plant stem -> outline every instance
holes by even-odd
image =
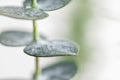
[[[36,20],[33,20],[33,37],[34,41],[38,41],[39,39],[39,35],[36,23]],[[40,61],[39,57],[35,57],[35,64],[36,68],[35,73],[35,78],[39,76],[41,72],[40,69],[40,63],[39,65]]]
[[[41,74],[40,67],[40,61],[39,57],[35,57],[35,69],[36,67],[35,72],[35,76],[34,74],[35,79]],[[39,35],[37,27],[36,20],[33,20],[33,39],[34,41],[38,41],[39,39]],[[38,7],[37,4],[37,0],[32,0],[31,5],[32,8],[34,9]]]
[[[35,74],[35,78],[39,76],[40,76],[41,72],[40,69],[40,64],[39,66],[40,58],[38,57],[35,58],[36,62],[35,60],[36,64],[36,69]]]
[[[37,27],[36,20],[33,20],[33,37],[34,41],[38,41],[39,39],[39,35]]]
[[[38,7],[37,2],[37,0],[32,0],[31,4],[32,8],[37,8]]]

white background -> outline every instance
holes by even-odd
[[[92,1],[93,7],[93,17],[89,23],[86,32],[86,41],[90,46],[92,50],[92,57],[86,66],[85,70],[84,71],[80,76],[79,80],[120,80],[120,75],[119,77],[120,71],[120,4],[119,6],[120,2],[119,0],[94,0]],[[30,78],[33,72],[34,68],[34,58],[23,53],[22,49],[25,47],[21,47],[13,48],[0,45],[0,78],[10,78],[17,77]],[[38,22],[39,30],[42,33],[46,35],[50,38],[52,37],[53,38],[59,36],[65,35],[69,35],[69,30],[66,29],[69,27],[66,27],[68,22],[67,23],[68,16],[66,15],[71,9],[72,6],[73,8],[72,2],[71,4],[64,8],[57,11],[52,12],[48,12],[50,13],[50,17],[41,21]],[[28,30],[28,31],[32,30],[32,26],[31,21],[19,20],[6,17],[2,16],[0,16],[0,31],[7,29],[11,29],[15,28],[19,29]],[[15,5],[20,6],[22,2],[22,0],[0,0],[0,6],[11,5]],[[42,67],[46,66],[46,65],[58,60],[58,58],[42,58],[41,63]],[[62,33],[60,32],[65,33],[67,34],[59,34],[57,33]],[[73,2],[74,5],[75,0]]]

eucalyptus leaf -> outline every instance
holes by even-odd
[[[33,36],[31,32],[22,31],[12,30],[10,31],[5,31],[0,34],[0,43],[7,46],[17,47],[18,46],[23,46],[29,44],[33,41]],[[40,38],[44,40],[45,38],[46,40],[45,36],[41,35],[40,34]]]
[[[71,0],[37,0],[38,4],[38,7],[43,10],[45,11],[49,11],[56,10],[63,7],[68,4]],[[31,8],[31,0],[25,0],[24,3],[24,7],[29,8]]]
[[[72,61],[62,61],[64,62],[60,62],[55,64],[51,66],[47,66],[49,67],[43,69],[42,72],[41,76],[40,76],[36,79],[34,80],[71,80],[72,76],[73,78],[77,72],[77,68],[76,64]]]
[[[14,18],[23,19],[28,20],[32,20],[43,19],[49,16],[48,15],[48,14],[44,12],[42,11],[44,10],[38,9],[25,9],[21,7],[0,7],[0,15],[2,15]]]
[[[45,57],[60,56],[73,56],[77,55],[78,51],[78,49],[77,45],[72,42],[71,42],[67,40],[47,40],[49,41],[45,40],[47,41],[43,40],[39,40],[41,41],[34,42],[28,45],[27,46],[24,50],[25,53],[32,56],[41,57]]]

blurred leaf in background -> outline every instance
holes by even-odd
[[[91,0],[75,0],[74,6],[75,6],[71,11],[72,14],[70,14],[70,25],[69,23],[70,27],[70,36],[69,38],[77,43],[78,43],[78,44],[80,48],[79,55],[76,57],[77,56],[73,57],[68,57],[65,59],[70,60],[68,59],[72,60],[71,59],[75,61],[78,66],[79,70],[77,74],[79,75],[80,71],[81,73],[84,68],[84,65],[88,60],[90,56],[91,50],[90,52],[89,45],[84,41],[86,41],[85,38],[86,29],[88,25],[87,25],[92,16]]]

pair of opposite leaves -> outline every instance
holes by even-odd
[[[43,11],[51,11],[59,9],[63,7],[68,4],[71,0],[37,0],[38,6],[38,8],[36,9],[32,9],[31,6],[32,1],[30,0],[25,0],[24,3],[24,7],[0,7],[0,15],[8,16],[11,17],[20,19],[31,20],[43,19],[49,16],[48,15],[48,14]]]
[[[33,41],[33,37],[32,33],[23,31],[16,31],[12,30],[10,31],[6,31],[1,33],[0,36],[0,43],[4,44],[2,45],[11,46],[22,46],[27,45],[27,46],[24,50],[24,52],[32,56],[43,57],[58,56],[65,56],[65,55],[67,56],[74,55],[72,56],[77,55],[78,51],[78,48],[76,44],[70,41],[66,40],[47,40],[44,36],[40,35],[40,38],[42,38],[38,41]]]

